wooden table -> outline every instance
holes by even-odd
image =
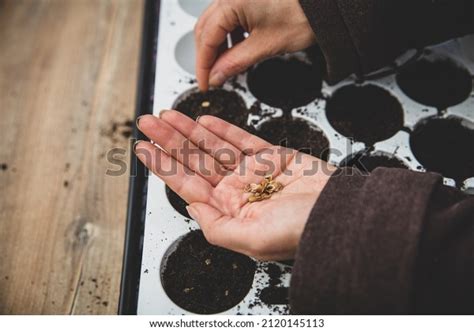
[[[107,152],[114,148],[121,148],[125,153],[119,157],[128,164],[130,149],[130,127],[133,122],[143,9],[143,0],[0,0],[0,277],[0,314],[115,314],[117,309],[122,261],[128,186],[128,169],[120,176],[105,175],[108,168],[115,170],[116,166],[107,161]]]

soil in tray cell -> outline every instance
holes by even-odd
[[[272,58],[261,63],[254,67],[248,74],[247,80],[249,89],[254,96],[262,102],[273,107],[289,110],[306,105],[321,95],[322,81],[321,69],[318,66],[309,64],[295,58],[288,59],[278,58]]]
[[[168,199],[170,203],[176,211],[177,211],[183,216],[189,219],[191,219],[191,218],[186,209],[186,205],[187,207],[189,205],[177,194],[167,186],[166,187],[166,194]]]
[[[453,178],[459,186],[466,179],[474,176],[474,124],[470,123],[468,127],[464,121],[455,117],[447,118],[432,118],[418,125],[410,137],[410,145],[414,154],[417,159],[428,171],[432,171],[440,173],[446,177]]]
[[[342,166],[355,167],[364,172],[371,172],[379,167],[393,168],[408,169],[404,162],[393,156],[380,155],[376,154],[372,155],[357,155],[344,164]]]
[[[273,119],[263,123],[259,129],[254,133],[260,137],[275,145],[280,145],[291,148],[296,149],[327,161],[329,156],[329,142],[322,131],[309,123],[305,120],[296,118],[280,117],[282,118]]]
[[[177,247],[164,261],[162,272],[162,280],[164,289],[171,300],[180,307],[188,311],[199,314],[212,314],[225,311],[239,304],[246,295],[252,286],[256,267],[256,263],[251,259],[243,255],[218,247],[208,244],[201,231],[192,231],[177,242]]]
[[[373,85],[355,86],[357,85],[348,85],[337,90],[327,103],[326,111],[329,122],[338,132],[345,136],[372,146],[376,142],[385,140],[396,134],[404,126],[404,120],[403,109],[400,103],[391,93],[380,87]]]
[[[243,99],[235,92],[220,89],[216,89],[203,93],[199,92],[195,92],[186,97],[175,106],[175,109],[195,119],[199,116],[206,115],[211,115],[216,116],[238,126],[244,126],[247,122],[249,112]]]
[[[285,305],[289,303],[289,288],[287,287],[267,287],[263,289],[262,289],[260,293],[259,294],[259,298],[262,302],[263,303],[269,305]]]
[[[469,71],[460,64],[447,57],[439,55],[431,54],[402,69],[396,78],[398,85],[407,96],[416,101],[424,105],[435,107],[442,109],[461,103],[468,98],[472,91],[472,79]]]

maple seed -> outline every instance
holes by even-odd
[[[252,183],[247,185],[244,189],[244,193],[252,193],[252,195],[248,197],[248,202],[252,203],[253,202],[260,201],[268,199],[275,193],[283,189],[283,185],[278,182],[273,180],[272,175],[266,175],[262,181],[258,184]]]
[[[201,104],[202,107],[205,108],[209,107],[210,106],[210,102],[208,101],[203,101]]]

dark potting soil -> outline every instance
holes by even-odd
[[[272,287],[268,287],[261,290],[259,294],[259,299],[264,303],[268,305],[277,305],[288,304],[289,302],[289,288],[287,287],[278,287],[274,286]]]
[[[278,261],[278,262],[287,266],[288,267],[292,267],[294,265],[295,261],[296,260],[285,260],[283,261]]]
[[[466,179],[474,176],[474,131],[463,124],[462,119],[451,117],[446,119],[438,118],[432,118],[421,124],[416,127],[410,138],[410,145],[414,154],[417,159],[427,170],[441,173],[442,175],[455,179],[460,186],[462,181]]]
[[[192,231],[179,241],[175,251],[170,254],[164,264],[162,272],[162,280],[165,291],[173,302],[184,309],[197,314],[212,314],[225,311],[237,305],[246,296],[252,285],[257,264],[251,259],[243,255],[211,245],[207,242],[201,231]]]
[[[379,167],[394,168],[405,169],[409,169],[402,161],[395,157],[391,157],[383,155],[358,155],[346,162],[345,166],[351,167],[355,167],[360,170],[364,172],[371,172]]]
[[[327,76],[327,63],[321,49],[319,45],[314,45],[304,50],[304,52],[307,56],[309,60],[323,79]]]
[[[244,126],[247,122],[248,114],[248,110],[244,101],[236,92],[229,91],[221,89],[216,89],[204,93],[198,92],[192,93],[174,107],[179,111],[195,119],[199,116],[206,115],[213,115],[225,120],[238,126]]]
[[[281,287],[282,281],[283,270],[277,265],[270,262],[264,269],[267,274],[269,278],[268,286],[264,288],[258,293],[258,297],[263,304],[271,305],[288,304],[288,295],[289,289],[285,287]]]
[[[269,285],[272,286],[276,286],[282,283],[281,282],[282,271],[280,267],[274,264],[271,263],[266,266],[265,271],[268,274],[269,278]]]
[[[377,142],[390,138],[402,128],[404,123],[404,116],[403,109],[400,103],[391,93],[380,87],[373,85],[358,86],[354,85],[347,85],[336,91],[327,104],[326,111],[329,122],[337,131],[345,136],[365,143],[368,145],[372,145]]]
[[[189,214],[186,209],[186,205],[187,207],[189,205],[177,194],[167,186],[166,185],[165,191],[166,189],[166,194],[169,201],[173,208],[186,218],[191,219],[191,218]]]
[[[461,103],[468,98],[472,90],[472,79],[468,70],[448,57],[433,54],[422,58],[418,61],[402,69],[396,78],[398,84],[404,93],[412,99],[422,104],[435,107],[441,109]]]
[[[329,156],[329,142],[322,131],[315,128],[303,119],[282,117],[281,118],[273,119],[263,123],[259,129],[255,134],[271,143],[275,145],[279,145],[295,149],[310,154],[323,160],[327,161]]]
[[[322,81],[322,75],[318,66],[311,65],[294,58],[288,59],[276,58],[272,58],[261,63],[254,67],[248,74],[247,82],[250,90],[254,96],[262,102],[274,107],[280,108],[286,110],[306,105],[316,98],[321,95]]]

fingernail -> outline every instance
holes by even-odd
[[[136,148],[139,143],[143,141],[141,140],[137,140],[133,145],[132,149],[133,149],[134,152],[136,152]]]
[[[170,110],[166,109],[164,109],[160,111],[158,117],[161,118],[162,118],[162,115]]]
[[[195,122],[199,123],[199,118],[200,120],[201,116],[200,114],[195,120]]]
[[[139,123],[140,119],[145,115],[140,115],[142,116],[137,117],[136,122],[136,126],[139,127]]]
[[[195,208],[192,207],[188,205],[187,207],[186,205],[186,209],[188,213],[191,217],[192,219],[197,220],[198,218],[198,214]]]
[[[213,86],[219,86],[223,84],[226,80],[226,78],[222,72],[218,72],[213,74],[212,73],[210,80],[209,79],[209,84]]]

